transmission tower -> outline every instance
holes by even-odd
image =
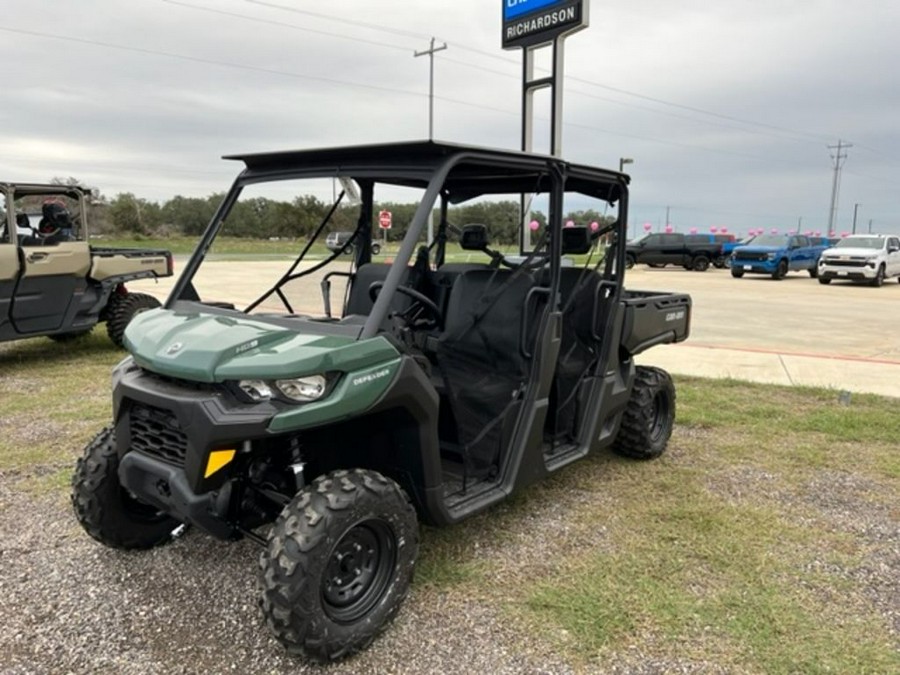
[[[831,155],[833,161],[834,171],[831,198],[831,203],[829,215],[828,230],[829,235],[835,231],[834,227],[837,211],[841,169],[843,160],[847,157],[846,153],[842,151],[852,147],[852,144],[843,143],[840,139],[836,146],[827,146],[831,150],[835,150],[835,153]]]

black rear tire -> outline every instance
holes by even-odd
[[[123,295],[117,294],[112,295],[107,306],[107,333],[111,341],[118,347],[123,347],[124,332],[127,326],[136,315],[147,310],[160,307],[161,303],[155,298],[149,295],[141,293],[128,293]]]
[[[625,260],[625,265],[626,269],[631,269],[635,266],[636,262],[635,258],[631,255],[626,255]]]
[[[665,451],[674,426],[676,393],[671,376],[664,370],[655,367],[637,366],[630,399],[623,414],[620,428],[613,446],[613,451],[621,455],[638,459],[652,459],[660,456]]]
[[[123,549],[148,549],[168,542],[179,524],[177,520],[159,512],[156,508],[135,499],[121,486],[118,476],[119,458],[116,451],[114,433],[111,428],[103,428],[86,447],[82,458],[78,460],[72,480],[72,492],[71,499],[76,517],[84,529],[91,537],[109,547]]]
[[[373,242],[371,246],[371,254],[374,255],[379,255],[381,251],[381,245],[376,242]]]
[[[698,255],[692,259],[691,267],[694,271],[703,272],[707,271],[710,265],[710,259],[703,255]]]
[[[301,654],[313,661],[322,662],[344,658],[367,647],[395,616],[407,594],[414,570],[418,546],[418,525],[415,512],[401,488],[391,480],[374,471],[358,469],[351,471],[337,471],[320,477],[298,493],[279,515],[268,537],[268,544],[260,558],[261,609],[267,623],[277,639],[291,652]]]

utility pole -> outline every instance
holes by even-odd
[[[428,141],[433,140],[433,111],[434,89],[434,53],[447,49],[447,44],[443,43],[440,47],[435,47],[435,39],[433,36],[430,41],[430,48],[426,50],[414,52],[414,57],[429,55],[429,109],[428,132]],[[429,246],[433,240],[433,208],[429,212],[427,234],[427,242]]]
[[[859,203],[855,203],[854,206],[852,226],[852,234],[856,234],[857,217],[858,209],[861,204]]]
[[[668,205],[666,208],[666,212],[665,225],[668,226],[670,222],[669,218],[670,212],[670,208]]]
[[[842,150],[852,147],[852,144],[844,144],[840,138],[837,146],[828,146],[829,149],[836,150],[836,153],[831,156],[833,160],[834,170],[828,229],[829,233],[833,232],[835,223],[837,208],[840,177],[840,172],[843,160],[847,157],[847,153],[842,153]]]
[[[627,164],[631,164],[635,161],[631,158],[620,157],[619,164],[619,172],[622,173],[625,165]]]
[[[873,219],[869,219],[868,224],[868,234],[871,234],[872,232],[872,227]]]
[[[801,215],[798,219],[797,234],[799,235],[801,231],[802,223],[802,217]]]
[[[426,50],[414,52],[414,57],[429,55],[429,115],[428,136],[429,140],[433,140],[433,109],[434,87],[434,53],[447,49],[446,42],[439,47],[435,47],[435,39],[433,36],[430,41],[430,48]]]

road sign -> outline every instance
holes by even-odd
[[[379,227],[386,230],[391,229],[392,221],[392,212],[385,210],[379,211],[378,221]]]

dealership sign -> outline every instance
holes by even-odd
[[[502,0],[503,6],[502,35],[502,48],[525,47],[548,42],[562,35],[574,32],[588,25],[587,14],[589,0]]]

